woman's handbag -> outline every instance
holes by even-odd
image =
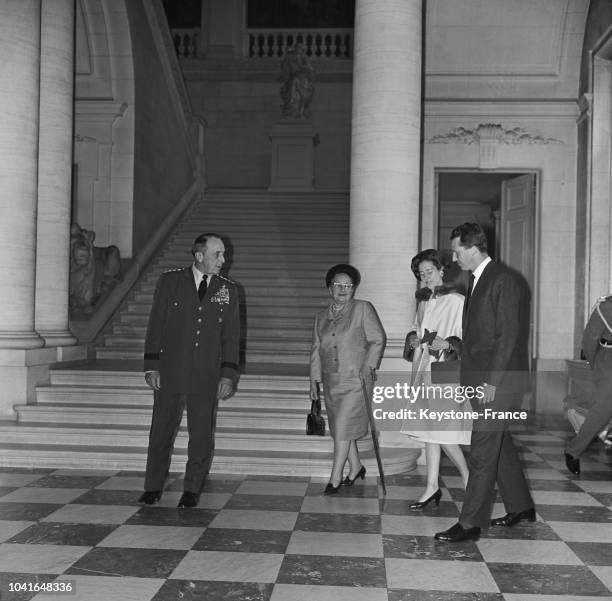
[[[312,400],[310,413],[308,413],[306,423],[306,435],[312,435],[325,436],[325,419],[320,415],[321,411],[321,403],[320,398]]]
[[[460,370],[461,362],[457,358],[445,361],[430,361],[431,375],[431,380],[432,384],[460,384]]]
[[[403,354],[403,359],[409,362],[413,361],[415,349],[410,340],[412,336],[416,333],[412,331],[407,334],[405,340]]]

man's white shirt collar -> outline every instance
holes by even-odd
[[[485,268],[492,260],[490,256],[487,256],[476,268],[472,273],[474,277],[474,283],[473,281],[472,291],[475,287],[483,272]]]
[[[198,288],[203,278],[209,278],[206,283],[209,283],[210,279],[211,276],[208,276],[200,271],[196,268],[195,264],[192,264],[192,272],[194,277],[196,289]]]

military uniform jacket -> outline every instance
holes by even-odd
[[[204,298],[200,302],[191,267],[169,271],[161,275],[156,288],[145,339],[145,371],[155,370],[160,372],[162,391],[196,394],[217,387],[220,376],[236,381],[238,373],[240,328],[238,290],[234,282],[222,276],[214,275],[209,278],[209,284]]]
[[[612,325],[612,295],[600,299],[593,310],[585,328],[583,335],[582,346],[585,356],[593,368],[596,354],[601,350],[600,339],[612,341],[612,331],[608,330],[608,325]]]

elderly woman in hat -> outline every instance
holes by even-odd
[[[353,298],[360,281],[360,274],[356,268],[347,264],[338,264],[328,270],[325,281],[331,297],[331,305],[315,316],[310,366],[310,378],[311,398],[317,398],[319,382],[323,384],[325,403],[331,435],[334,441],[334,455],[331,477],[323,494],[337,494],[340,485],[352,486],[356,479],[365,477],[366,469],[360,462],[356,441],[367,434],[369,420],[368,413],[369,409],[364,398],[362,381],[371,394],[376,369],[380,363],[386,339],[384,330],[374,308],[370,302]],[[344,467],[348,458],[350,469],[348,474],[343,481]]]

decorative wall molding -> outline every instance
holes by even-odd
[[[480,124],[474,129],[469,129],[462,127],[458,127],[451,130],[445,134],[439,134],[427,139],[426,142],[434,144],[445,144],[452,143],[473,144],[485,142],[494,142],[506,145],[529,144],[562,144],[562,141],[551,137],[546,137],[533,133],[522,127],[517,127],[510,129],[506,129],[500,124],[486,123],[488,124]]]
[[[516,100],[509,100],[476,99],[471,100],[452,98],[429,98],[425,98],[424,111],[425,118],[447,118],[459,122],[467,120],[474,121],[486,121],[490,120],[512,122],[541,121],[553,121],[557,123],[561,120],[567,119],[573,122],[577,118],[579,110],[575,100],[528,100],[524,99]],[[317,81],[320,75],[317,71]]]
[[[469,129],[462,127],[457,127],[444,134],[436,135],[426,140],[429,144],[444,144],[457,143],[467,145],[478,145],[479,155],[479,169],[494,169],[499,167],[498,156],[498,150],[503,145],[521,145],[526,144],[530,145],[539,144],[543,145],[554,144],[562,144],[563,142],[555,138],[541,136],[521,127],[516,127],[512,129],[506,129],[500,124],[488,123],[479,125],[474,129]]]
[[[429,0],[427,4],[426,35],[427,76],[457,77],[474,76],[545,76],[558,77],[561,71],[563,40],[571,35],[571,20],[567,18],[569,10],[569,0],[517,0],[497,4],[493,10],[485,10],[487,3],[480,0]]]

